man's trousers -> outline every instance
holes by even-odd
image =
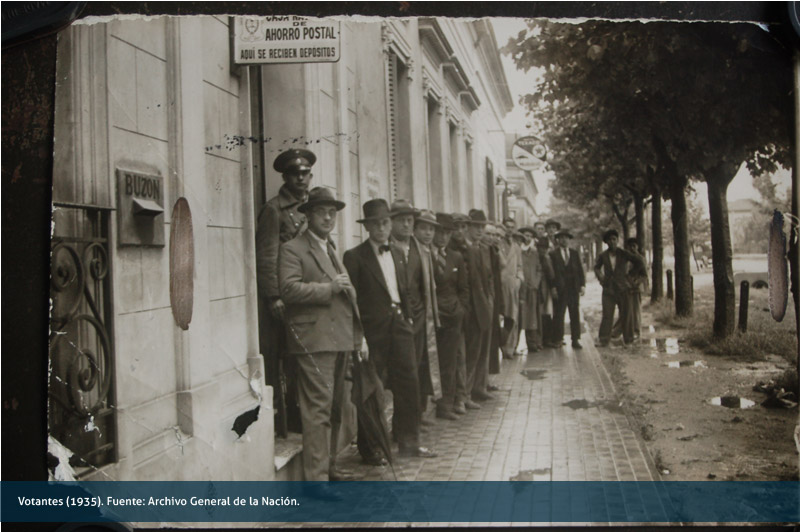
[[[303,425],[303,461],[304,481],[327,481],[330,467],[331,452],[335,452],[335,443],[331,443],[331,422],[334,394],[344,394],[344,353],[330,352],[318,352],[316,353],[295,355],[298,369],[298,386],[300,409]]]

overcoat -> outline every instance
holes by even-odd
[[[538,330],[541,323],[541,300],[545,294],[543,292],[543,284],[545,288],[546,270],[541,255],[532,243],[528,248],[522,250],[522,257],[523,281],[520,291],[520,330]]]
[[[405,254],[396,244],[392,246],[399,251],[402,258],[401,270],[406,279],[406,285],[409,291],[421,283],[422,293],[416,295],[421,297],[424,304],[424,313],[417,315],[413,315],[415,333],[419,334],[424,329],[425,341],[425,353],[427,357],[427,369],[421,376],[420,386],[423,391],[432,395],[435,400],[441,398],[441,381],[438,356],[438,349],[436,341],[436,330],[440,325],[435,281],[432,266],[432,259],[429,249],[419,243],[414,236],[410,237],[408,260]],[[424,357],[420,362],[424,367]]]

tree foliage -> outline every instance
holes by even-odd
[[[676,257],[682,257],[680,268],[676,265],[676,279],[688,280],[686,213],[682,212],[686,185],[693,179],[708,182],[715,279],[715,332],[722,336],[732,330],[733,294],[730,237],[724,191],[743,162],[754,175],[772,172],[779,166],[788,167],[791,159],[791,55],[767,32],[754,24],[691,24],[591,21],[576,25],[536,20],[505,47],[520,69],[540,68],[541,82],[523,99],[532,113],[550,153],[549,163],[557,178],[556,193],[579,204],[627,186],[638,193],[665,190],[672,199]]]

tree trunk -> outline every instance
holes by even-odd
[[[691,316],[693,312],[689,239],[687,202],[685,192],[687,180],[684,176],[673,176],[670,180],[669,187],[671,203],[671,218],[673,229],[674,254],[675,306],[677,316]]]
[[[715,299],[713,332],[715,338],[724,338],[733,333],[735,322],[735,290],[732,265],[732,254],[727,199],[726,195],[728,186],[738,170],[736,165],[722,163],[708,172],[706,177],[711,227],[712,261]]]
[[[643,194],[637,193],[633,193],[634,203],[635,222],[636,232],[636,236],[638,247],[641,253],[644,253],[646,241],[644,207],[644,202],[645,198]]]
[[[651,304],[659,301],[663,296],[663,251],[662,228],[662,202],[659,190],[655,190],[652,196],[652,257]]]

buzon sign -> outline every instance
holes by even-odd
[[[267,17],[233,17],[232,29],[233,33],[233,63],[240,64],[304,63],[323,62],[335,62],[339,60],[341,47],[340,22],[331,20],[296,16],[271,16]]]

